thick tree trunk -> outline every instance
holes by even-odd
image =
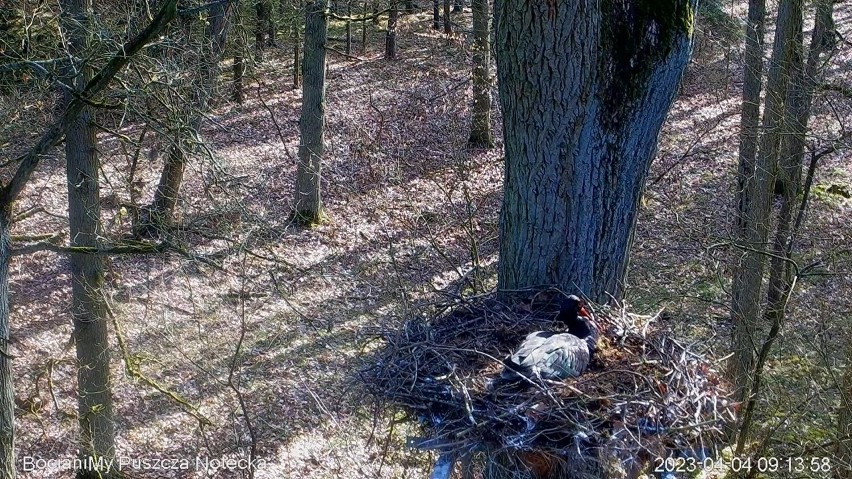
[[[10,330],[9,319],[9,277],[11,204],[0,205],[0,479],[14,479],[16,475],[14,452],[15,431],[14,426],[14,391],[11,358],[9,347]]]
[[[391,60],[396,59],[396,31],[398,16],[398,12],[396,4],[396,0],[391,0],[386,34],[385,55],[385,60]]]
[[[321,185],[321,170],[322,164],[325,118],[325,92],[327,21],[325,14],[327,0],[314,0],[306,3],[305,30],[304,80],[302,106],[300,118],[300,141],[294,205],[294,217],[302,224],[316,224],[322,220]]]
[[[444,29],[444,33],[448,34],[452,33],[452,28],[450,15],[451,7],[451,0],[443,0],[443,11]]]
[[[594,1],[529,3],[522,0],[501,0],[495,7],[498,78],[505,144],[505,171],[498,286],[502,291],[544,285],[556,285],[567,291],[582,292],[595,301],[609,302],[609,294],[621,299],[629,246],[648,169],[656,149],[658,134],[675,95],[691,49],[694,3],[678,0],[665,9],[647,8],[645,2],[600,2]]]
[[[151,222],[155,225],[169,224],[173,221],[185,167],[185,159],[184,146],[180,144],[181,139],[177,138],[176,143],[169,147],[159,183],[154,198]],[[192,125],[200,125],[200,120]]]
[[[743,401],[751,384],[756,351],[759,347],[757,337],[761,307],[762,285],[766,261],[766,252],[763,246],[767,241],[770,225],[771,202],[780,146],[782,121],[788,84],[789,69],[797,25],[801,23],[801,0],[782,0],[779,10],[772,56],[767,77],[767,88],[762,129],[757,159],[751,179],[746,182],[744,208],[741,227],[739,257],[734,269],[732,288],[733,357],[729,363],[729,374],[734,386],[734,398],[739,401]]]
[[[474,49],[473,60],[473,100],[471,132],[469,142],[471,146],[483,148],[491,148],[494,144],[491,126],[491,109],[492,105],[490,69],[490,45],[489,36],[490,32],[488,0],[472,0],[473,20]]]
[[[110,360],[107,319],[103,293],[104,269],[102,258],[96,255],[72,254],[70,258],[72,289],[72,311],[78,366],[78,419],[81,433],[80,458],[85,459],[94,458],[109,461],[114,457],[114,423],[110,371]],[[99,184],[99,166],[93,108],[84,107],[66,132],[65,147],[69,208],[70,241],[73,246],[98,247],[101,235]],[[63,0],[61,22],[66,35],[71,58],[84,58],[88,53],[92,0]],[[77,91],[82,91],[92,75],[91,69],[78,63],[67,67],[66,74]],[[82,469],[77,471],[77,478],[113,477],[107,469]],[[65,91],[64,104],[69,106],[75,95]]]
[[[212,93],[218,72],[218,66],[222,56],[229,25],[229,20],[233,7],[233,0],[212,3],[209,8],[208,23],[202,54],[202,60],[198,76],[201,80],[193,91],[188,130],[182,129],[175,141],[170,147],[164,166],[159,184],[154,196],[151,221],[154,225],[169,224],[173,221],[186,161],[185,144],[190,143],[197,139]],[[191,139],[182,135],[192,135]]]

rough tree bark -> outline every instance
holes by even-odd
[[[472,0],[473,20],[474,49],[473,60],[473,100],[471,132],[469,139],[469,144],[474,147],[485,148],[493,147],[494,143],[491,127],[491,111],[492,105],[490,67],[490,33],[488,0]]]
[[[78,453],[81,459],[103,460],[109,462],[114,458],[115,436],[110,370],[110,359],[106,307],[103,294],[104,268],[102,257],[97,255],[71,254],[70,258],[72,293],[73,334],[76,346],[77,369],[78,418],[81,436]],[[69,207],[68,205],[71,246],[99,247],[101,232],[99,186],[99,164],[93,108],[87,106],[82,109],[66,131],[65,150]],[[64,91],[64,109],[70,105],[76,93],[82,91],[92,76],[91,68],[81,63],[89,51],[91,30],[92,0],[62,0],[60,22],[65,33],[70,60],[65,70],[68,84],[73,85],[75,92]],[[77,471],[77,478],[105,478],[114,477],[111,470],[99,467],[97,463],[92,469],[82,468]]]
[[[392,60],[396,59],[396,29],[398,17],[398,12],[396,0],[391,0],[389,7],[389,12],[386,35],[385,52],[385,60]]]
[[[202,124],[213,89],[224,47],[229,25],[229,19],[233,9],[234,0],[226,0],[222,2],[214,2],[209,6],[208,22],[202,54],[202,59],[197,77],[201,79],[194,89],[188,113],[189,117],[187,128],[181,128],[174,142],[169,148],[159,183],[153,201],[150,224],[144,226],[171,224],[173,220],[186,163],[185,152],[187,145],[195,141]]]
[[[323,216],[321,198],[321,175],[322,159],[324,148],[326,52],[325,48],[327,40],[327,18],[325,14],[328,0],[314,0],[307,2],[305,9],[305,49],[303,69],[304,78],[302,106],[299,124],[300,128],[300,141],[294,204],[294,217],[300,224],[311,225],[321,222]]]
[[[729,375],[734,386],[734,399],[740,401],[744,400],[751,383],[758,343],[756,336],[761,312],[762,285],[766,262],[766,253],[764,249],[769,235],[772,192],[779,153],[784,105],[787,93],[790,64],[797,24],[801,22],[801,0],[782,0],[779,9],[772,56],[768,70],[762,129],[756,161],[750,179],[744,181],[743,204],[744,209],[738,223],[738,257],[735,262],[732,285],[732,298],[731,315],[733,327],[732,349],[733,355],[729,364]]]
[[[507,290],[554,284],[568,291],[579,291],[600,302],[621,298],[628,259],[628,249],[646,176],[656,149],[658,134],[675,95],[690,52],[695,4],[685,0],[669,2],[663,9],[641,0],[618,2],[586,0],[574,2],[528,2],[521,0],[502,0],[495,5],[497,67],[505,144],[505,170],[500,232],[501,237],[498,289]]]
[[[0,204],[0,479],[15,479],[16,471],[14,456],[14,441],[15,437],[14,420],[14,388],[12,374],[12,358],[8,349],[10,336],[9,315],[9,275],[10,243],[11,203]]]

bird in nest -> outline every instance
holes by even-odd
[[[503,361],[504,368],[498,381],[500,383],[515,382],[525,378],[558,381],[579,376],[586,370],[595,352],[599,333],[582,300],[573,294],[560,303],[560,311],[555,321],[565,323],[567,332],[539,331],[529,334],[514,352]]]

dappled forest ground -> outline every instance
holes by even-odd
[[[417,434],[388,411],[376,411],[355,383],[355,372],[376,346],[375,331],[425,308],[446,290],[456,291],[462,279],[486,289],[494,286],[502,173],[501,150],[466,149],[471,98],[469,38],[436,33],[426,13],[401,17],[398,62],[384,62],[380,33],[371,29],[369,48],[360,61],[329,54],[324,200],[329,221],[310,231],[288,224],[295,171],[300,93],[291,87],[289,50],[276,50],[252,73],[243,106],[232,105],[224,83],[203,133],[213,155],[191,163],[181,207],[182,241],[206,261],[191,261],[178,256],[114,257],[110,259],[108,292],[117,333],[127,342],[123,351],[112,337],[119,455],[156,458],[237,457],[253,442],[265,462],[257,477],[423,477],[430,457],[403,448],[405,434]],[[705,35],[664,129],[657,160],[653,163],[632,252],[627,301],[638,313],[657,313],[688,340],[723,356],[727,333],[727,256],[741,90],[738,50]],[[774,445],[790,453],[810,446],[812,455],[825,455],[818,446],[830,440],[837,389],[852,304],[850,200],[837,192],[852,191],[852,164],[846,151],[823,158],[817,175],[814,201],[800,243],[802,265],[819,261],[822,275],[804,278],[790,308],[791,319],[772,363],[762,421],[773,428],[780,420]],[[18,456],[73,457],[76,442],[73,349],[70,344],[68,260],[51,252],[14,258],[11,277],[16,394],[20,400],[38,394],[45,403],[39,413],[18,413]],[[43,162],[17,207],[42,206],[46,211],[16,223],[14,234],[38,234],[67,230],[65,175],[60,154]],[[121,206],[131,201],[126,184],[131,152],[114,135],[101,134],[105,235],[116,239],[127,232],[130,223]],[[817,145],[823,145],[852,119],[849,103],[826,91],[815,101]],[[149,200],[159,177],[160,157],[152,135],[143,141],[137,184],[143,203]],[[124,371],[124,359],[138,365],[140,372],[199,409],[189,409]],[[848,86],[852,58],[847,48],[832,61],[828,80]],[[840,4],[835,19],[847,39],[852,35],[852,8]],[[206,477],[198,472],[134,471],[134,477]],[[120,132],[134,139],[141,133],[140,125],[128,125]],[[39,471],[22,477],[57,477],[54,471]],[[469,24],[468,13],[454,16],[457,23]]]

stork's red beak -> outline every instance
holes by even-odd
[[[585,317],[590,318],[591,316],[585,308],[584,305],[581,304],[577,315]]]

